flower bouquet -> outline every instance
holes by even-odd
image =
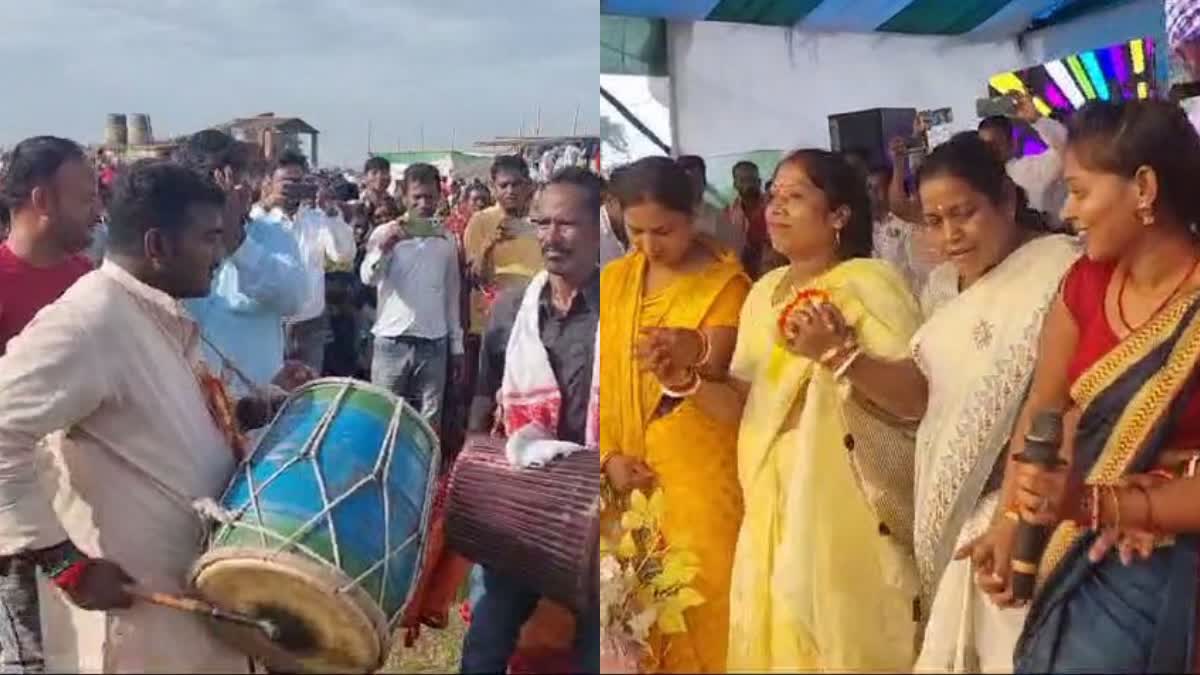
[[[618,495],[606,483],[602,491],[605,512],[610,515],[601,543],[600,576],[600,593],[602,672],[654,673],[665,652],[664,641],[650,639],[652,634],[665,637],[687,632],[684,612],[705,602],[705,598],[690,585],[699,572],[699,559],[694,553],[670,547],[662,534],[663,497],[661,489],[657,489],[648,497],[636,489],[626,497]]]
[[[808,302],[819,304],[823,302],[831,302],[831,296],[826,292],[819,289],[808,288],[797,292],[792,299],[784,307],[777,320],[777,325],[781,335],[787,336],[786,324],[788,319],[793,312],[802,305]]]

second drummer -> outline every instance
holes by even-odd
[[[480,389],[501,392],[501,398],[530,400],[519,391],[502,391],[502,368],[529,368],[529,361],[521,356],[531,350],[545,350],[555,372],[544,374],[547,386],[556,387],[562,399],[557,412],[557,438],[582,445],[594,446],[598,412],[595,390],[595,344],[600,312],[599,267],[601,179],[586,170],[570,168],[557,173],[543,188],[534,203],[531,215],[544,254],[546,272],[536,316],[523,316],[519,311],[521,294],[497,304],[481,356]],[[484,568],[484,593],[476,605],[462,651],[462,673],[505,673],[523,625],[533,614],[540,599],[525,580],[507,577]],[[595,608],[576,616],[575,659],[578,673],[599,673],[599,604]],[[507,339],[513,326],[525,320],[538,326],[534,331],[517,332],[540,335],[540,340],[529,344]],[[474,427],[484,426],[487,415],[486,397],[477,397],[472,416]],[[492,343],[497,338],[506,346],[502,364]],[[506,424],[510,435],[517,430]]]
[[[53,586],[42,591],[46,670],[54,672],[247,672],[250,661],[217,641],[198,617],[134,602],[125,587],[135,582],[153,591],[181,594],[189,567],[200,553],[204,525],[192,508],[192,500],[219,495],[237,462],[230,444],[239,434],[228,399],[218,400],[222,387],[203,377],[197,328],[178,300],[207,294],[221,253],[223,193],[211,180],[185,168],[151,159],[133,165],[119,178],[112,205],[108,256],[101,268],[83,277],[64,296],[41,312],[0,358],[0,528],[0,556],[31,551]],[[35,451],[44,435],[66,430],[50,459]]]

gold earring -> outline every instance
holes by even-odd
[[[840,236],[841,228],[835,228],[835,247],[840,249],[841,243],[841,238]]]
[[[1155,218],[1152,210],[1148,207],[1144,207],[1138,211],[1143,226],[1148,227],[1155,225]]]

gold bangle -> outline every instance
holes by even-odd
[[[1113,518],[1114,522],[1113,527],[1120,532],[1121,526],[1120,499],[1116,487],[1112,485],[1106,485],[1107,491],[1111,498],[1114,505]]]
[[[1038,565],[1028,562],[1012,559],[1010,562],[1011,567],[1014,572],[1021,574],[1032,575],[1036,575],[1038,571]]]

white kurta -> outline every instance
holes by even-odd
[[[43,310],[0,358],[0,554],[52,546],[69,537],[86,554],[115,561],[147,589],[175,593],[184,591],[189,568],[201,553],[203,525],[190,506],[192,500],[219,495],[235,466],[233,457],[211,416],[190,365],[200,359],[197,328],[177,301],[135,279],[109,260],[100,269],[85,276],[56,302]],[[55,588],[43,584],[41,599],[47,670],[56,672],[246,672],[248,659],[217,642],[200,620],[177,611],[139,604],[128,610],[104,613],[78,610]],[[42,445],[38,439],[64,429]]]

